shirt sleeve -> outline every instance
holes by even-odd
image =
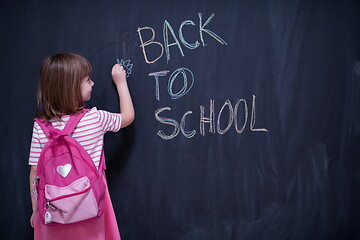
[[[104,132],[105,133],[109,131],[114,132],[116,132],[120,130],[121,126],[121,114],[117,113],[111,113],[107,111],[102,110],[98,110],[100,125],[101,125]]]
[[[42,146],[40,142],[39,129],[40,127],[37,122],[34,122],[32,137],[30,147],[29,161],[29,165],[37,165],[40,155],[42,151]]]

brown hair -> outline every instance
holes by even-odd
[[[60,53],[46,58],[43,62],[40,69],[40,79],[37,94],[37,106],[36,113],[37,117],[49,120],[53,118],[60,118],[61,116],[73,114],[81,111],[83,107],[83,103],[81,93],[81,80],[91,75],[92,69],[91,65],[87,59],[79,55],[72,53]]]

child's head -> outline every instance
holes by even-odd
[[[87,59],[79,55],[71,53],[60,53],[46,58],[43,62],[40,69],[40,78],[37,96],[37,116],[43,118],[48,119],[57,118],[62,116],[80,112],[83,107],[85,101],[89,100],[90,94],[87,99],[84,99],[82,95],[82,85],[86,80],[92,86],[89,77],[91,75],[92,69],[91,65]]]

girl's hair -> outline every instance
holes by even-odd
[[[72,53],[58,53],[58,54],[48,57],[42,63],[40,70],[40,79],[37,94],[37,105],[36,114],[38,118],[42,118],[48,120],[55,118],[59,118],[62,116],[80,112],[84,106],[81,94],[81,82],[86,76],[90,76],[92,71],[91,65],[87,59],[79,55]]]

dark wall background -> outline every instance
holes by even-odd
[[[107,174],[112,198],[122,236],[124,240],[161,239],[217,240],[222,239],[360,239],[359,183],[360,171],[360,100],[359,1],[293,1],[281,0],[259,1],[234,0],[224,1],[201,0],[197,1],[6,1],[0,5],[1,32],[0,47],[1,170],[0,175],[2,211],[0,217],[1,239],[30,239],[33,233],[29,223],[31,210],[28,186],[28,155],[36,101],[35,96],[40,63],[46,56],[65,51],[76,52],[88,58],[94,66],[93,79],[95,83],[92,99],[87,105],[116,112],[118,108],[117,95],[111,79],[110,71],[117,58],[130,59],[134,65],[132,74],[128,80],[136,110],[136,120],[131,126],[118,133],[109,133],[106,138]],[[171,57],[168,64],[164,56],[151,65],[145,62],[137,29],[146,26],[155,29],[155,40],[163,44],[163,24],[167,20],[178,38],[179,25],[186,20],[192,20],[196,26],[187,25],[183,29],[184,37],[189,43],[200,42],[200,46],[192,51],[180,43],[185,56],[181,56],[178,46],[169,46]],[[183,97],[172,100],[167,90],[169,75],[180,67],[188,68],[194,75],[194,85]],[[159,113],[160,117],[173,119],[179,122],[187,111],[185,131],[196,130],[196,135],[187,139],[181,132],[172,140],[164,140],[156,134],[160,129],[168,136],[174,131],[174,127],[156,120],[155,111],[166,107],[172,108]],[[205,136],[200,134],[200,106],[204,107],[205,118],[210,116],[210,99],[214,104],[215,133],[209,133],[209,124],[205,124]],[[203,14],[202,24],[214,13],[214,17],[205,28],[211,30],[223,39],[228,45],[222,45],[207,33],[203,31],[204,48],[200,39],[198,12]],[[247,120],[244,131],[237,134],[234,121],[226,133],[220,134],[217,129],[218,119],[220,130],[226,128],[231,113],[227,99],[237,111],[238,128]],[[155,80],[148,73],[170,70],[166,76],[159,79],[159,102],[155,96]],[[157,58],[159,49],[155,44],[146,48],[150,59]],[[174,81],[173,92],[180,92],[184,84],[180,74]],[[251,122],[253,95],[256,103],[256,122]],[[150,31],[142,31],[144,40],[151,38]],[[244,110],[245,101],[248,108],[247,119]],[[269,131],[252,131],[264,127]],[[169,40],[172,44],[175,40],[169,34]]]

